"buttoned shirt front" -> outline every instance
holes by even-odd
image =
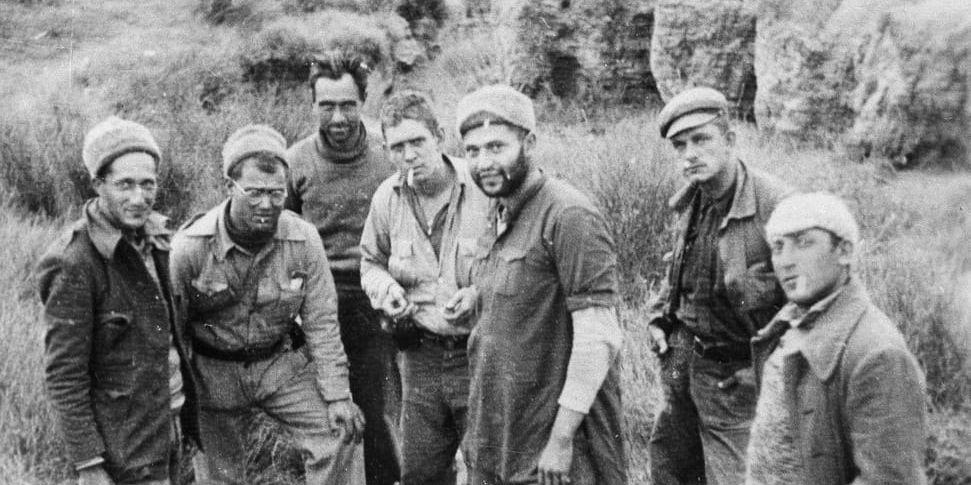
[[[297,321],[301,325],[318,371],[318,385],[325,398],[330,401],[349,397],[346,359],[337,322],[337,296],[324,248],[314,227],[289,211],[282,212],[272,241],[252,255],[232,242],[225,225],[226,206],[226,201],[182,228],[172,243],[172,274],[174,291],[183,295],[190,336],[209,346],[228,351],[273,346],[286,336]]]
[[[504,228],[497,231],[499,203],[492,204],[488,229],[479,240],[472,278],[479,292],[481,311],[468,343],[472,376],[465,455],[472,468],[497,474],[502,481],[513,483],[535,481],[537,460],[550,435],[564,384],[573,341],[572,312],[596,306],[612,307],[617,304],[616,258],[614,244],[603,217],[587,197],[572,186],[534,170],[513,196],[502,201]],[[578,467],[594,469],[600,484],[626,483],[619,378],[616,362],[611,367],[576,436],[574,460]]]
[[[489,199],[473,184],[466,160],[442,156],[454,174],[454,185],[445,214],[440,250],[437,256],[431,236],[423,230],[408,199],[408,187],[402,174],[396,174],[385,180],[375,193],[362,236],[362,285],[375,308],[380,307],[392,286],[398,284],[405,290],[408,301],[416,305],[414,320],[421,326],[432,332],[444,335],[460,335],[469,333],[469,325],[452,325],[443,318],[442,309],[458,289],[469,286],[471,268],[478,236],[486,229]]]

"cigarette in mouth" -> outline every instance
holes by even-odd
[[[407,183],[409,186],[413,186],[414,172],[414,168],[409,168],[407,176]]]

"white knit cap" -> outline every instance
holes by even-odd
[[[855,218],[844,201],[835,195],[824,192],[796,194],[781,200],[771,215],[765,227],[766,238],[771,239],[782,236],[813,228],[819,228],[829,231],[841,239],[849,241],[856,244],[860,242],[859,228]]]
[[[511,125],[519,127],[529,132],[536,131],[536,119],[532,99],[508,85],[497,84],[483,87],[467,95],[460,100],[456,109],[456,129],[462,135],[462,127],[467,120],[480,113],[488,113]]]
[[[106,165],[123,155],[133,152],[145,152],[154,158],[157,163],[160,159],[160,148],[147,127],[136,122],[111,116],[91,128],[84,137],[82,152],[82,159],[85,166],[92,178],[96,177],[98,172]]]
[[[224,176],[228,176],[233,167],[239,162],[248,157],[262,153],[275,157],[289,168],[289,163],[286,158],[286,139],[271,126],[260,124],[250,124],[239,129],[229,136],[222,149],[223,162],[222,167]]]

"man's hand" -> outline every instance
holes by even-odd
[[[407,299],[404,289],[399,284],[393,284],[389,290],[380,308],[385,315],[392,319],[396,319],[405,316],[415,308]]]
[[[558,485],[571,483],[570,474],[570,470],[572,461],[573,447],[572,438],[568,439],[551,436],[539,457],[538,466],[539,483],[542,485]]]
[[[667,337],[663,329],[656,325],[653,322],[648,325],[650,343],[650,347],[653,352],[659,356],[662,356],[668,352],[669,348],[667,341]]]
[[[443,315],[446,321],[452,325],[457,325],[461,323],[476,311],[478,297],[478,293],[476,287],[473,286],[464,288],[458,290],[443,307]]]
[[[102,466],[99,465],[79,470],[78,485],[114,485],[114,482],[107,473]]]
[[[363,415],[359,408],[348,398],[343,400],[328,402],[328,412],[331,432],[335,434],[343,433],[344,441],[348,443],[352,441],[360,443],[363,438],[363,434],[365,423]]]
[[[756,380],[754,371],[754,367],[744,367],[734,372],[734,374],[728,378],[717,383],[717,387],[720,389],[728,389],[737,385],[744,385],[752,387],[756,387]]]

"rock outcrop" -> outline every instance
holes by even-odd
[[[755,106],[755,116],[760,128],[767,131],[802,137],[815,136],[818,132],[843,133],[851,124],[854,116],[849,95],[856,85],[854,68],[861,48],[869,36],[872,23],[883,13],[907,0],[764,0],[759,9],[755,47],[755,75],[759,83]]]
[[[723,92],[736,107],[740,115],[747,116],[751,109],[756,89],[754,71],[754,48],[757,6],[755,0],[658,0],[655,10],[650,66],[661,97],[666,100],[689,86],[708,86]]]
[[[889,157],[897,166],[915,166],[937,164],[971,166],[968,157],[971,140],[971,6],[965,0],[926,0],[913,5],[904,5],[893,9],[876,22],[856,68],[857,87],[852,91],[851,104],[855,117],[847,138],[850,147],[859,147],[863,153]]]
[[[542,0],[522,3],[516,18],[518,52],[513,75],[513,82],[532,94],[545,91],[560,97],[586,100],[608,98],[630,101],[643,100],[654,91],[650,69],[648,48],[654,24],[653,13],[654,0]]]

